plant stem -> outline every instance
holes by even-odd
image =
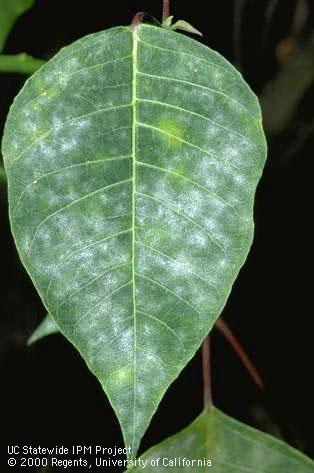
[[[210,358],[211,360],[210,353],[210,335],[207,335],[203,342],[202,347],[202,357],[203,375],[203,379],[204,409],[208,408],[213,404],[211,386],[211,365]]]
[[[170,0],[163,0],[163,6],[162,21],[164,22],[170,15]]]
[[[256,384],[260,389],[264,389],[264,384],[256,368],[251,360],[244,350],[239,342],[233,334],[227,324],[220,318],[216,321],[215,325],[217,329],[221,332],[233,348],[245,367],[248,371]]]
[[[139,24],[141,24],[144,18],[145,14],[144,12],[137,12],[139,13],[135,14],[133,18],[131,23],[131,27],[132,29],[136,28]]]
[[[234,15],[233,30],[234,52],[234,60],[236,65],[239,70],[241,70],[242,62],[242,49],[241,45],[242,33],[242,17],[245,4],[247,0],[235,0],[234,5]]]
[[[0,73],[17,73],[29,75],[33,74],[33,73],[43,65],[44,65],[46,61],[34,58],[31,56],[23,53],[16,55],[0,55]]]

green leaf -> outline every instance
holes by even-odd
[[[131,445],[134,457],[141,439],[166,390],[194,354],[220,314],[252,242],[254,193],[264,165],[266,149],[258,101],[236,70],[218,54],[193,40],[172,31],[142,24],[139,28],[119,27],[88,36],[65,48],[29,79],[12,106],[5,128],[3,152],[7,174],[11,225],[19,254],[47,309],[64,335],[72,342],[102,385],[120,421],[126,445]]]
[[[43,320],[28,339],[27,344],[30,345],[47,336],[52,334],[59,333],[59,329],[53,319],[47,314],[45,318]]]
[[[175,31],[176,30],[180,30],[184,31],[201,36],[203,36],[201,32],[199,31],[190,24],[184,20],[180,20],[176,21],[173,25],[173,20],[174,16],[168,16],[162,23],[162,27],[168,29]]]
[[[24,13],[33,6],[35,0],[0,0],[0,52],[2,51],[6,40],[8,35],[17,19]]]
[[[173,15],[168,17],[162,22],[162,27],[166,28],[170,28],[171,27],[174,16]]]
[[[187,473],[201,471],[216,473],[313,473],[314,465],[312,460],[283,442],[234,420],[217,409],[213,408],[204,411],[193,423],[180,432],[147,451],[141,458],[137,460],[138,464],[127,472],[134,473],[143,471],[142,465],[146,465],[144,470],[148,473],[173,472],[183,472]]]
[[[195,35],[203,36],[202,33],[195,28],[190,24],[187,22],[183,20],[179,20],[172,25],[171,25],[170,29],[175,30],[180,30],[188,32],[192,34],[197,34]]]

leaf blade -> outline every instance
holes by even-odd
[[[63,50],[29,80],[13,105],[6,127],[3,148],[9,187],[10,218],[20,256],[47,308],[62,332],[77,348],[93,373],[97,376],[117,413],[127,445],[131,445],[134,457],[141,439],[165,391],[193,355],[221,312],[235,278],[247,255],[253,236],[252,212],[255,189],[265,161],[265,145],[258,102],[235,69],[216,53],[190,39],[173,32],[141,24],[137,30],[120,27],[86,37]]]
[[[219,473],[242,473],[243,471],[261,473],[280,473],[284,471],[288,473],[311,473],[314,468],[314,462],[303,454],[279,440],[244,424],[228,416],[214,407],[206,410],[186,428],[145,452],[140,458],[142,462],[148,461],[145,468],[149,473],[168,471],[170,467],[175,472],[187,472],[194,468],[196,470],[211,471]],[[131,467],[128,471],[135,473],[143,470],[141,465]],[[207,465],[207,460],[211,460],[211,466]],[[159,459],[158,465],[154,464]]]

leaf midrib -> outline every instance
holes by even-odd
[[[137,357],[137,343],[136,339],[137,335],[136,326],[136,301],[135,278],[135,246],[136,242],[135,235],[135,204],[136,182],[136,155],[137,149],[136,145],[137,141],[136,130],[136,121],[137,115],[136,111],[137,91],[137,63],[138,43],[139,39],[138,32],[138,28],[134,26],[132,37],[133,42],[132,57],[133,62],[132,83],[132,233],[132,288],[133,310],[133,409],[132,442],[131,451],[133,455],[135,438],[135,429],[136,421],[135,423],[136,403],[136,379]]]

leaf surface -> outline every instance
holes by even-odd
[[[139,28],[119,27],[88,36],[65,48],[31,78],[16,99],[8,117],[3,143],[3,151],[7,173],[11,224],[19,254],[47,309],[64,335],[73,343],[102,385],[120,421],[126,445],[130,445],[135,456],[141,438],[166,390],[194,354],[220,314],[252,242],[254,193],[264,165],[266,148],[257,99],[234,68],[217,53],[181,34],[142,24]]]
[[[189,473],[198,471],[216,473],[314,473],[314,464],[312,460],[283,442],[239,422],[224,414],[215,407],[204,411],[196,420],[185,429],[147,451],[140,459],[147,464],[144,470],[148,473],[157,473],[165,471]],[[143,471],[141,463],[135,467],[131,468],[127,472],[134,473]],[[207,460],[211,460],[211,466],[207,465]],[[158,462],[158,466],[153,465]]]
[[[11,30],[14,24],[18,18],[20,16],[33,6],[35,0],[0,0],[0,52],[2,51],[7,37]]]

